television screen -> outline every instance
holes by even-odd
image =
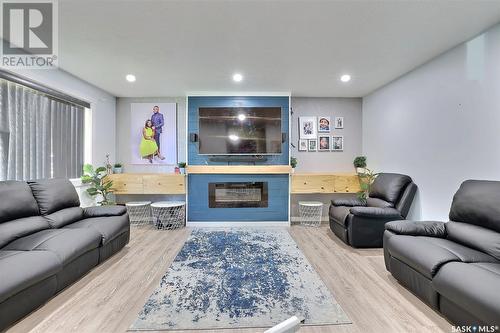
[[[205,108],[203,107],[199,109],[199,153],[207,155],[219,155],[242,154],[252,155],[269,154],[281,154],[282,141],[281,118],[281,107],[223,107]]]

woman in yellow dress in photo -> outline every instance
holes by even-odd
[[[158,147],[156,142],[154,138],[154,129],[152,123],[150,119],[148,119],[145,124],[145,126],[143,129],[143,134],[140,145],[140,153],[142,158],[147,158],[151,164],[153,162],[153,157],[158,155]]]

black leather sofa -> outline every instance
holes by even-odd
[[[398,281],[429,305],[449,319],[454,325],[484,325],[489,326],[500,325],[500,182],[469,180],[462,183],[453,200],[449,214],[450,222],[425,221],[421,222],[397,221],[388,223],[384,235],[384,255],[386,267]]]
[[[57,293],[74,282],[94,267],[116,253],[128,243],[130,232],[130,223],[125,207],[115,206],[81,208],[76,190],[68,180],[57,179],[26,182],[14,181],[0,182],[0,332],[7,327],[41,305]]]
[[[347,244],[356,247],[382,247],[385,224],[390,221],[405,219],[413,201],[417,188],[410,177],[405,175],[392,173],[382,173],[377,176],[370,189],[369,196],[366,201],[360,200],[356,194],[349,195],[345,195],[341,198],[332,200],[329,212],[330,227],[334,234]]]

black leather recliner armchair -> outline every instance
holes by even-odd
[[[473,326],[481,325],[492,326],[500,326],[500,181],[487,181],[469,180],[462,183],[453,200],[449,215],[450,222],[424,221],[394,221],[386,224],[386,230],[384,234],[384,257],[387,270],[403,285],[425,302],[448,318],[453,324]]]
[[[390,221],[405,219],[407,215],[414,198],[417,188],[410,177],[405,175],[392,173],[381,173],[377,177],[371,187],[369,195],[366,201],[360,200],[355,193],[340,199],[336,199],[332,200],[329,213],[330,228],[337,236],[347,244],[356,247],[382,247],[385,224]]]

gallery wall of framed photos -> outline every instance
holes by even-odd
[[[299,126],[299,134],[298,151],[307,152],[340,152],[344,150],[344,137],[341,132],[344,128],[344,117],[340,116],[330,117],[332,116],[323,116],[303,116],[298,118]]]

